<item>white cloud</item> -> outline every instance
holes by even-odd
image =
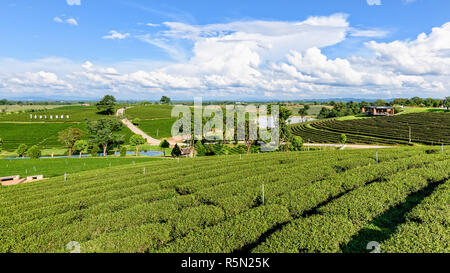
[[[81,0],[66,0],[67,4],[71,6],[75,5],[79,5],[77,6],[81,5]]]
[[[147,23],[146,22],[146,26],[155,27],[159,27],[160,25],[161,24]]]
[[[78,26],[78,21],[77,23],[76,19],[72,18],[69,18],[64,21],[69,24],[74,26]]]
[[[61,23],[66,23],[74,26],[78,26],[78,24],[77,20],[73,18],[63,19],[60,17],[57,16],[53,18],[54,22]]]
[[[366,0],[368,5],[372,6],[375,5],[381,5],[381,0]]]
[[[112,31],[109,31],[110,35],[106,35],[101,38],[106,39],[110,39],[114,40],[115,39],[120,39],[118,40],[124,39],[130,36],[130,35],[131,34],[127,33],[122,34],[114,30],[110,30]]]
[[[331,97],[354,97],[425,96],[442,97],[450,95],[450,23],[433,29],[430,34],[420,34],[414,41],[394,41],[387,43],[370,42],[365,45],[373,53],[373,57],[329,58],[322,49],[353,37],[381,37],[383,30],[371,29],[359,30],[350,26],[345,15],[339,14],[326,17],[311,17],[303,21],[293,22],[269,21],[232,22],[225,24],[195,25],[172,22],[163,24],[166,28],[156,33],[141,35],[136,38],[159,47],[173,55],[175,59],[170,63],[148,64],[145,60],[133,61],[106,66],[91,62],[75,63],[65,59],[52,58],[26,62],[9,59],[0,59],[0,95],[15,92],[45,93],[54,90],[79,96],[99,97],[99,94],[112,93],[121,98],[135,98],[146,99],[164,94],[177,98],[191,98],[195,95],[219,98],[251,98],[260,99],[267,95],[273,98],[288,99]],[[104,39],[121,39],[132,36],[128,33],[122,33],[112,30]],[[179,41],[189,41],[190,47]]]
[[[350,36],[355,37],[361,37],[378,38],[382,38],[388,35],[389,32],[385,30],[371,29],[365,30],[355,29],[350,31]]]
[[[63,23],[63,20],[59,17],[54,17],[54,19],[53,20],[58,23]]]
[[[429,35],[423,33],[417,36],[417,39],[412,41],[396,41],[389,43],[378,43],[374,41],[366,43],[367,47],[375,52],[377,57],[377,61],[379,65],[389,66],[396,71],[406,74],[420,75],[427,74],[438,74],[450,75],[450,23],[446,23],[441,27],[435,27]]]
[[[146,36],[146,42],[152,43],[168,51],[173,50],[173,46],[177,41],[184,40],[192,42],[194,46],[194,52],[198,48],[204,48],[203,45],[207,44],[210,49],[214,52],[219,48],[251,47],[251,50],[260,55],[262,59],[276,60],[282,57],[291,50],[296,50],[300,51],[314,46],[321,47],[330,46],[343,41],[349,28],[349,24],[346,20],[347,16],[343,14],[335,14],[330,16],[311,17],[306,20],[293,22],[273,21],[240,21],[224,24],[192,25],[176,22],[165,22],[164,24],[168,29],[151,36]],[[184,49],[188,52],[183,54],[188,57],[190,49]]]

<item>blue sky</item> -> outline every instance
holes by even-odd
[[[2,0],[0,7],[0,97],[21,97],[96,98],[110,92],[122,99],[155,99],[165,94],[178,99],[188,99],[197,96],[221,99],[265,98],[270,99],[301,99],[335,97],[381,98],[421,96],[442,97],[449,95],[450,36],[450,0],[357,0],[335,1],[329,0],[307,1],[194,1],[64,0]]]

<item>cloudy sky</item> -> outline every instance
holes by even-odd
[[[387,98],[415,96],[441,98],[450,94],[450,0],[367,0],[263,1],[243,0],[211,1],[67,0],[1,0],[0,5],[0,98],[98,98],[105,94],[112,94],[121,99],[151,100],[167,95],[174,99],[192,99],[195,95],[209,99],[275,99],[286,100],[322,98]]]

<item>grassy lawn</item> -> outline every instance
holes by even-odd
[[[441,113],[450,113],[450,110],[443,109],[439,108],[435,108],[419,107],[405,107],[403,108],[398,108],[402,110],[401,111],[399,114],[403,114],[418,113],[426,112]]]
[[[25,122],[66,122],[83,122],[87,120],[95,120],[106,116],[98,114],[95,106],[62,106],[57,108],[49,109],[41,109],[37,111],[33,112],[13,113],[8,113],[0,114],[0,121]],[[37,115],[37,119],[34,119],[34,115]],[[63,115],[64,119],[60,119],[61,115]],[[33,115],[33,119],[30,118],[30,115]],[[54,118],[58,114],[58,119]],[[44,115],[48,117],[44,120]],[[42,115],[42,119],[38,118]],[[67,120],[67,115],[69,117]],[[49,117],[52,116],[52,119]]]
[[[14,175],[20,175],[23,177],[29,175],[37,175],[42,174],[46,177],[50,177],[62,175],[65,173],[71,174],[87,170],[102,169],[114,166],[144,162],[150,161],[161,160],[160,158],[144,157],[128,157],[124,158],[116,157],[108,157],[106,158],[64,158],[42,159],[0,159],[0,177]]]
[[[178,119],[156,119],[154,120],[141,120],[139,126],[139,128],[152,137],[157,139],[170,138],[171,136],[171,130],[173,123]]]
[[[345,120],[349,120],[360,119],[369,118],[369,116],[361,114],[359,115],[355,115],[340,117],[339,117],[335,119],[341,121]]]
[[[135,106],[126,110],[125,115],[130,119],[138,118],[141,119],[154,119],[167,118],[171,118],[171,111],[173,107],[174,106],[164,105],[138,105],[140,106]]]

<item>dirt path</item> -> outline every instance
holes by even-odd
[[[147,142],[147,144],[154,145],[159,145],[161,141],[157,139],[153,138],[140,129],[127,119],[123,117],[124,111],[125,113],[126,108],[121,108],[117,110],[116,115],[116,116],[120,117],[121,120],[123,124],[129,128],[134,134],[138,134],[142,136]],[[173,141],[169,139],[168,142],[169,140],[170,145],[174,145],[178,142]]]
[[[391,148],[394,146],[380,146],[376,145],[350,144],[344,144],[346,145],[338,144],[327,144],[309,143],[304,143],[304,146],[319,146],[326,147],[337,147],[342,149],[347,148],[363,149],[380,148]]]

